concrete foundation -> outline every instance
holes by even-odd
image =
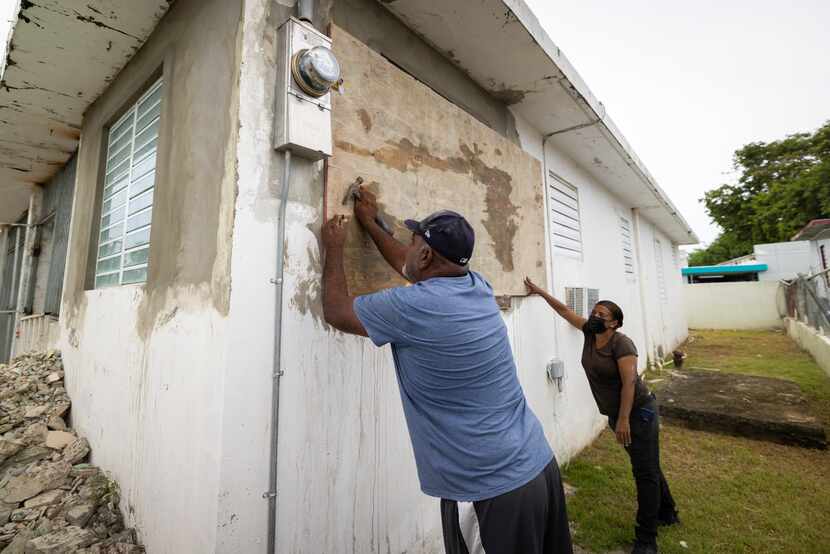
[[[778,379],[708,371],[674,373],[674,378],[659,394],[661,414],[687,427],[700,430],[718,432],[800,446],[825,449],[828,445],[825,431],[819,419],[810,412],[808,401],[796,383]]]

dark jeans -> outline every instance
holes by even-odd
[[[675,513],[676,507],[665,478],[660,467],[659,442],[659,412],[656,400],[652,395],[652,400],[641,408],[633,409],[630,417],[631,443],[626,449],[630,458],[637,491],[638,507],[635,532],[637,541],[649,544],[656,544],[658,521],[670,519]],[[608,418],[612,429],[616,429],[616,418]]]

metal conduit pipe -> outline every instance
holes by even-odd
[[[271,282],[276,286],[275,299],[275,318],[272,378],[272,390],[271,431],[269,470],[269,486],[268,491],[262,495],[268,499],[268,532],[267,553],[276,554],[277,498],[278,475],[277,471],[278,455],[280,380],[284,373],[281,362],[282,348],[284,269],[286,216],[288,199],[291,162],[291,150],[284,150],[284,167],[279,209],[276,252],[276,274]]]
[[[298,16],[300,20],[313,24],[312,18],[314,9],[314,4],[313,0],[298,0]]]
[[[547,208],[547,213],[545,218],[546,228],[549,224],[549,219],[548,215],[550,210],[549,204],[548,181],[550,178],[548,166],[548,158],[546,149],[548,140],[558,132],[554,132],[543,136],[542,143],[543,179],[543,189],[545,192],[545,205]],[[548,250],[551,263],[550,284],[550,293],[555,296],[556,292],[555,285],[555,279],[553,259],[553,244],[551,243]],[[554,342],[557,355],[559,355],[560,349],[560,345],[558,329],[559,323],[557,320],[553,325],[554,337]],[[550,230],[548,229],[546,235],[550,237]]]

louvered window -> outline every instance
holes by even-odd
[[[156,167],[156,152],[158,139],[163,83],[159,80],[111,127],[108,134],[106,152],[106,163],[95,276],[95,288],[143,282],[147,280],[147,272]]]
[[[555,253],[577,256],[581,256],[583,251],[581,229],[581,222],[578,189],[554,173],[550,171],[548,188],[549,198],[551,243]]]
[[[626,275],[634,275],[634,259],[631,222],[626,218],[620,215],[620,232],[624,264],[624,271]]]
[[[579,287],[565,287],[565,295],[566,305],[579,316],[587,318],[590,314],[596,304],[599,300],[599,289]]]
[[[663,256],[662,245],[659,239],[654,239],[655,261],[658,287],[660,300],[664,303],[668,303],[665,275],[665,271],[663,261]]]

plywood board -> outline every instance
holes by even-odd
[[[407,218],[419,219],[439,209],[452,209],[466,216],[476,231],[476,247],[470,266],[488,279],[497,295],[525,295],[524,275],[544,284],[544,209],[539,161],[397,67],[340,28],[332,26],[333,45],[345,79],[345,94],[333,96],[333,116],[334,156],[328,161],[327,192],[327,216],[352,213],[351,205],[341,204],[349,184],[359,175],[377,195],[386,220],[394,229],[396,238],[407,243],[411,236],[402,223]],[[346,246],[345,267],[351,294],[364,294],[405,283],[387,264],[353,218]]]

